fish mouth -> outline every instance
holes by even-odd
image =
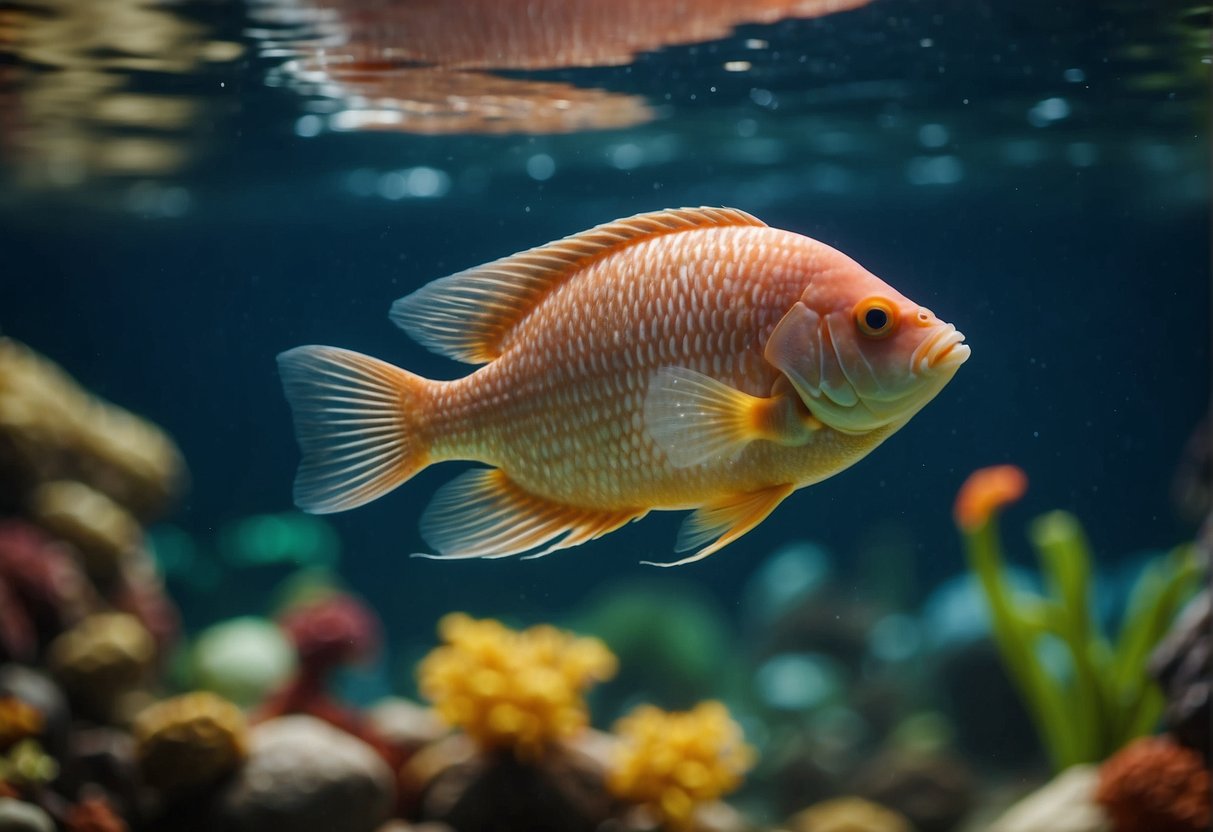
[[[929,338],[914,352],[912,367],[920,374],[928,371],[953,370],[966,361],[971,351],[968,345],[964,344],[964,335],[956,329],[954,325],[949,324],[943,329]]]

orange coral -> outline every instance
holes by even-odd
[[[36,708],[13,696],[2,696],[0,700],[0,751],[4,750],[21,740],[37,736],[42,730],[44,723],[43,715]]]
[[[69,809],[63,823],[68,832],[128,832],[129,827],[117,814],[105,797],[91,796],[85,798]]]
[[[538,757],[553,743],[581,732],[589,721],[583,694],[593,682],[609,678],[615,673],[616,659],[599,639],[583,638],[543,625],[516,632],[493,620],[476,620],[459,613],[445,616],[439,623],[439,631],[446,644],[433,650],[418,666],[420,692],[433,703],[440,717],[461,729],[483,749],[510,749],[519,757]]]
[[[1198,754],[1165,738],[1149,737],[1135,740],[1102,765],[1096,799],[1107,811],[1112,820],[1115,832],[1202,832],[1209,829],[1211,824],[1210,775]]]
[[[954,520],[962,530],[972,533],[987,524],[993,515],[1007,505],[1018,501],[1026,491],[1028,483],[1026,475],[1022,469],[1013,465],[998,465],[975,470],[965,481],[958,492],[954,506]]]
[[[666,712],[652,706],[641,706],[616,723],[615,730],[620,742],[607,782],[611,792],[621,799],[648,807],[665,829],[689,829],[696,807],[714,800],[736,788],[754,761],[754,750],[745,743],[741,730],[720,702],[706,701],[687,712]]]

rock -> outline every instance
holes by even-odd
[[[988,832],[1088,832],[1111,832],[1109,819],[1095,801],[1095,794],[1099,780],[1098,767],[1080,764],[1065,770],[1046,785],[1019,801],[990,826]]]
[[[916,832],[950,832],[958,826],[973,804],[975,785],[973,776],[958,759],[938,752],[929,754],[903,751],[890,751],[880,755],[865,766],[856,779],[856,790],[862,796],[879,804],[896,810],[910,820]]]
[[[217,799],[218,828],[228,832],[258,832],[279,828],[293,832],[373,832],[389,817],[394,797],[393,773],[369,745],[317,719],[305,716],[285,716],[265,722],[251,730],[250,757]]]
[[[1211,758],[1213,694],[1213,595],[1207,588],[1191,603],[1174,623],[1169,633],[1156,648],[1149,661],[1149,671],[1158,682],[1167,699],[1163,722],[1180,743],[1199,752],[1208,764]]]
[[[825,801],[814,805],[795,814],[785,825],[794,832],[913,832],[910,823],[898,813],[858,797],[844,797]]]
[[[200,691],[157,702],[139,713],[131,727],[136,745],[135,755],[146,783],[165,794],[182,794],[201,790],[217,782],[240,766],[247,756],[248,728],[243,712],[234,704],[213,693]]]
[[[10,798],[0,798],[0,832],[55,832],[56,828],[54,823],[48,814],[37,806]]]
[[[296,664],[293,647],[277,625],[265,619],[248,616],[228,620],[207,628],[195,640],[191,655],[191,662],[195,685],[213,691],[243,706],[250,706],[262,701],[272,692],[284,686],[295,672]]]
[[[389,697],[378,702],[366,712],[371,729],[391,746],[409,754],[445,736],[450,730],[432,709],[403,698]]]
[[[122,720],[122,701],[145,682],[156,657],[154,638],[135,616],[123,613],[98,613],[87,617],[55,639],[48,648],[48,664],[76,707],[85,715],[103,721]]]

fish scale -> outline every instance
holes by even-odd
[[[680,563],[707,556],[751,529],[795,489],[831,476],[870,452],[940,391],[969,353],[959,334],[839,252],[807,237],[768,227],[748,214],[731,209],[699,208],[653,212],[618,221],[433,282],[393,305],[392,319],[428,349],[482,367],[459,380],[434,382],[366,356],[330,347],[300,347],[279,357],[304,457],[295,486],[299,506],[318,513],[352,508],[388,492],[431,463],[465,459],[491,466],[466,472],[438,490],[422,519],[422,534],[441,558],[537,555],[591,540],[655,509],[695,509],[680,533],[678,550],[699,549]]]

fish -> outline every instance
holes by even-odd
[[[735,541],[764,520],[794,490],[822,481],[864,458],[938,394],[971,354],[962,334],[840,252],[807,236],[771,227],[743,210],[700,206],[637,214],[431,282],[392,304],[390,318],[419,344],[440,355],[479,367],[460,379],[433,381],[361,353],[328,346],[298,346],[277,357],[302,456],[294,487],[295,502],[304,512],[327,513],[351,509],[383,496],[429,465],[447,461],[481,462],[436,490],[420,521],[420,533],[437,558],[538,557],[599,538],[657,510],[689,510],[674,547],[686,557],[653,565],[672,566],[698,561]]]

